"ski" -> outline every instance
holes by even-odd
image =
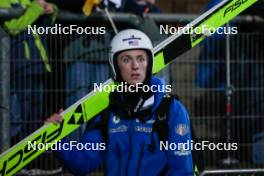
[[[107,107],[109,102],[108,97],[110,91],[105,92],[103,88],[102,91],[98,91],[94,90],[61,113],[63,120],[59,125],[49,124],[44,125],[39,129],[0,155],[0,176],[9,176],[15,174],[38,156],[45,151],[45,146],[42,150],[38,149],[34,149],[28,144],[36,142],[36,144],[41,143],[50,147],[51,145],[68,135],[98,114]],[[154,49],[155,57],[153,69],[153,74],[157,73],[178,57],[197,45],[207,37],[207,33],[201,31],[203,25],[206,25],[215,29],[225,24],[256,2],[258,0],[224,0],[203,14],[186,26],[176,34],[169,37],[159,44]],[[110,79],[103,84],[103,86],[115,85],[116,84]]]

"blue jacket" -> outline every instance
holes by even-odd
[[[114,176],[123,176],[152,175],[152,176],[159,175],[164,168],[167,168],[166,175],[175,176],[193,176],[193,169],[192,156],[190,151],[182,150],[175,150],[175,147],[171,150],[165,150],[160,148],[160,143],[156,132],[153,132],[153,139],[157,147],[152,151],[148,148],[151,143],[151,132],[153,123],[157,117],[156,111],[163,97],[164,93],[162,92],[156,92],[154,95],[154,103],[151,109],[151,114],[149,118],[146,122],[139,121],[138,119],[125,120],[116,116],[114,112],[110,112],[108,124],[108,138],[106,150],[65,150],[57,151],[56,153],[59,159],[63,161],[66,166],[76,175],[83,175],[93,171],[101,165],[105,163],[107,175]],[[185,108],[178,100],[174,99],[170,106],[170,109],[168,117],[169,133],[168,138],[168,144],[172,144],[185,143],[191,140],[190,126],[188,114]],[[81,143],[104,143],[100,130],[96,129],[92,129],[84,134]],[[152,78],[151,83],[153,85],[163,85],[162,81],[156,78]],[[97,116],[95,122],[101,120],[102,116]]]

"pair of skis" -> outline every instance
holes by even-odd
[[[0,176],[8,176],[13,175],[16,173],[42,153],[45,151],[45,147],[41,150],[30,148],[28,144],[36,142],[36,144],[41,143],[45,145],[50,146],[61,139],[68,135],[95,116],[107,107],[109,102],[108,98],[109,92],[97,92],[93,91],[84,97],[61,113],[63,120],[59,125],[49,124],[43,126],[32,134],[21,141],[0,155]],[[207,28],[211,27],[215,29],[222,26],[228,22],[257,1],[258,0],[223,0],[223,1],[202,15],[182,29],[176,34],[169,37],[154,48],[155,57],[153,70],[153,74],[156,74],[179,56],[194,47],[207,37],[208,33],[201,30],[206,24]],[[110,85],[114,83],[110,78],[102,85]]]

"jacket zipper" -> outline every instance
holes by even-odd
[[[140,174],[140,169],[141,163],[143,156],[144,147],[145,145],[145,141],[144,141],[141,147],[141,149],[139,155],[139,159],[137,167],[137,173],[136,171],[137,174],[135,175],[139,176]]]
[[[128,160],[126,168],[126,176],[128,175],[128,169],[131,158],[131,151],[132,153],[131,148],[132,148],[131,145],[131,136],[132,138],[131,131],[132,129],[131,128],[132,124],[131,126],[132,122],[133,121],[129,121],[129,131],[128,129],[129,135],[129,146],[128,144],[129,147]]]

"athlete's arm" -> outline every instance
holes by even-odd
[[[193,176],[193,166],[192,155],[191,150],[186,149],[180,147],[181,145],[186,143],[191,142],[191,131],[190,127],[189,116],[184,106],[178,101],[174,100],[170,108],[169,119],[168,117],[169,123],[168,123],[170,132],[169,130],[168,142],[171,143],[176,143],[177,145],[177,150],[171,150],[167,151],[168,167],[169,165],[168,175],[171,176]]]
[[[65,138],[60,141],[59,149],[54,152],[56,156],[73,174],[78,175],[84,175],[90,172],[95,171],[101,164],[104,156],[105,146],[106,148],[103,138],[102,138],[100,130],[90,127],[84,134],[81,141],[67,141]],[[60,110],[59,112],[54,114],[47,119],[44,123],[58,123],[62,121],[62,117],[58,114],[64,110]],[[92,124],[97,122],[95,121],[89,125],[92,126],[94,125]],[[100,119],[99,115],[96,119]]]
[[[77,175],[84,175],[91,172],[95,171],[101,164],[104,157],[104,151],[102,147],[97,148],[96,150],[92,149],[92,145],[99,145],[104,143],[99,130],[95,130],[85,133],[82,139],[79,143],[74,141],[67,141],[63,140],[62,145],[65,145],[65,147],[70,147],[72,142],[73,142],[72,150],[64,150],[63,148],[59,150],[55,151],[55,154],[60,161],[74,174]],[[80,150],[77,149],[76,144],[80,146],[86,147]]]

